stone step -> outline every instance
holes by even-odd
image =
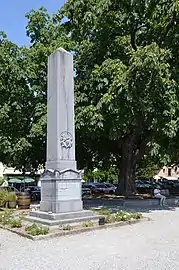
[[[30,216],[34,217],[43,218],[41,219],[56,220],[62,220],[85,217],[93,216],[97,216],[95,215],[97,214],[90,210],[85,210],[74,212],[59,213],[45,212],[38,210],[36,211],[32,211],[30,212]]]
[[[74,218],[67,219],[55,220],[45,219],[37,217],[31,216],[25,217],[25,220],[32,222],[40,223],[41,224],[51,226],[64,225],[71,224],[76,225],[86,221],[91,221],[95,223],[99,223],[99,219],[103,217],[100,215],[93,215],[91,216],[86,216]]]

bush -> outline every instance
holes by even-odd
[[[94,225],[92,221],[87,221],[83,223],[82,222],[82,227],[86,227],[87,228],[95,226]]]
[[[33,236],[40,235],[45,235],[49,233],[49,227],[44,227],[40,225],[34,224],[31,225],[26,227],[25,230],[27,233]]]
[[[65,225],[61,227],[63,228],[61,229],[66,230],[72,230],[74,228],[70,225]]]
[[[0,213],[0,223],[3,225],[9,225],[11,223],[12,217],[12,212],[7,210],[8,211],[2,211],[4,212]]]
[[[121,211],[115,214],[115,217],[116,221],[119,221],[117,222],[122,221],[127,221],[131,219],[131,214],[127,212],[121,210]]]
[[[1,191],[0,189],[0,207],[2,207],[7,206],[8,200],[7,201],[8,195],[9,194],[7,190],[2,189]]]
[[[11,228],[18,228],[22,227],[22,221],[19,219],[12,219],[11,218],[10,223]]]
[[[131,214],[133,219],[141,219],[142,218],[142,214],[140,213],[134,213],[132,214]]]
[[[17,201],[17,197],[15,192],[8,192],[6,200],[7,200],[7,202]]]
[[[113,211],[109,210],[102,209],[98,211],[99,214],[104,215],[105,219],[105,223],[111,223],[123,221],[127,221],[134,220],[142,218],[142,214],[138,213],[130,213],[122,210],[116,213],[112,214],[112,212]]]
[[[112,210],[110,209],[99,209],[101,210],[97,210],[100,215],[108,215],[112,214]]]
[[[0,177],[0,187],[4,182],[4,178],[2,177]]]

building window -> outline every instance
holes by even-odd
[[[171,168],[168,168],[168,176],[171,176]]]
[[[163,168],[163,173],[165,173],[165,168]]]

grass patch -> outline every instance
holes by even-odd
[[[21,219],[11,219],[11,220],[10,224],[11,228],[21,228],[22,227],[22,223]]]
[[[91,221],[87,221],[82,223],[82,227],[89,228],[89,227],[93,227],[94,225],[95,224]]]
[[[1,212],[0,215],[0,224],[5,225],[10,225],[12,217],[12,211],[6,210],[5,210]]]
[[[110,209],[102,209],[98,210],[96,209],[92,209],[97,212],[99,213],[97,214],[103,215],[105,218],[105,223],[111,223],[125,221],[130,221],[140,219],[143,217],[141,213],[132,213],[125,211],[122,210],[116,213],[112,213],[112,210]]]
[[[27,233],[33,236],[41,235],[45,235],[49,233],[49,227],[43,227],[45,226],[38,225],[34,223],[34,224],[31,225],[26,227],[25,230]]]
[[[1,224],[5,226],[10,226],[12,228],[18,228],[22,227],[22,223],[20,218],[14,218],[13,215],[13,211],[9,210],[5,210],[1,212],[0,213],[0,224]]]

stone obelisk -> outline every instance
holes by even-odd
[[[73,59],[73,55],[65,50],[60,48],[50,55],[48,61],[48,93],[47,100],[48,98],[47,129],[47,150],[46,169],[62,170],[68,168],[76,170],[75,151],[75,136],[74,113],[74,82]]]
[[[41,200],[40,209],[43,211],[51,211],[54,213],[60,213],[78,211],[82,210],[81,189],[81,178],[79,173],[76,169],[75,152],[75,137],[74,114],[74,83],[73,60],[73,55],[61,48],[59,48],[48,57],[48,77],[47,110],[47,152],[46,171],[53,172],[50,181],[42,177],[41,184]]]
[[[30,215],[27,219],[49,225],[56,225],[60,223],[67,223],[95,219],[100,218],[91,211],[83,210],[83,205],[81,197],[81,173],[76,169],[75,152],[75,135],[74,112],[74,83],[73,60],[73,55],[61,48],[59,48],[48,57],[48,82],[47,105],[47,148],[46,169],[40,178],[41,182],[41,194],[40,211],[31,211]]]

